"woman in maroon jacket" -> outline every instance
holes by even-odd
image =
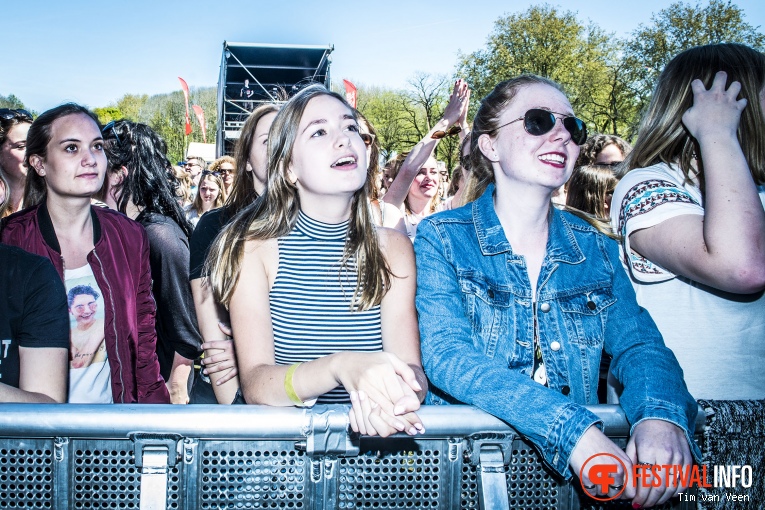
[[[160,374],[156,353],[155,305],[151,292],[149,245],[146,234],[141,226],[118,212],[91,206],[91,196],[101,188],[107,167],[100,127],[94,114],[82,106],[69,103],[49,110],[38,117],[29,129],[25,162],[29,169],[24,204],[32,207],[8,217],[2,232],[2,241],[50,259],[63,279],[67,290],[70,319],[70,353],[69,402],[92,403],[169,403],[168,391]]]

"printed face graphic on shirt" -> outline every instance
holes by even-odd
[[[73,315],[79,326],[93,323],[95,320],[95,315],[98,309],[98,305],[96,300],[91,294],[82,294],[75,296],[72,304],[69,309],[70,313]]]

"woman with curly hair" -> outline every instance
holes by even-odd
[[[226,155],[219,158],[209,165],[208,171],[220,177],[223,183],[225,191],[225,195],[227,196],[231,194],[236,173],[236,162],[233,157]]]

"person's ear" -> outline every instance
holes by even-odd
[[[290,164],[287,168],[285,175],[285,177],[291,185],[296,185],[297,181],[297,177],[292,170],[292,165]],[[279,164],[283,170],[284,165],[283,162]]]
[[[478,139],[478,147],[481,151],[490,161],[495,162],[499,162],[499,156],[495,148],[495,141],[487,134],[482,134]]]
[[[30,155],[29,160],[29,164],[32,168],[39,176],[43,177],[45,176],[45,172],[43,158],[38,155]]]

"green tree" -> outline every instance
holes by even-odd
[[[119,120],[125,117],[120,109],[116,107],[110,106],[106,106],[108,107],[94,108],[93,111],[97,116],[102,125],[105,125],[112,121]]]
[[[123,114],[126,119],[134,121],[138,121],[142,118],[141,111],[148,100],[149,96],[145,94],[141,95],[130,94],[126,94],[116,102],[116,106]]]
[[[562,85],[578,116],[582,117],[594,131],[605,130],[618,134],[628,126],[635,109],[631,103],[629,88],[622,78],[620,53],[622,42],[593,23],[583,24],[574,12],[566,11],[545,4],[530,7],[526,12],[506,15],[497,20],[484,48],[468,55],[461,55],[458,60],[457,74],[467,79],[473,90],[473,98],[483,98],[499,82],[524,73],[534,74],[549,78]],[[475,111],[478,101],[472,101],[471,110]]]
[[[638,26],[627,43],[627,62],[633,73],[640,106],[645,106],[648,102],[657,77],[672,57],[693,46],[726,42],[736,42],[746,44],[761,51],[765,48],[765,36],[755,27],[745,22],[745,15],[742,9],[729,1],[711,0],[706,4],[698,3],[694,5],[678,2],[672,4],[652,16],[650,24]]]
[[[394,153],[400,153],[411,148],[405,141],[412,138],[411,128],[405,119],[405,112],[401,105],[408,101],[408,97],[403,91],[387,88],[358,86],[357,105],[358,109],[375,128],[381,150],[381,154],[385,160],[390,159]]]
[[[10,94],[7,96],[0,95],[0,108],[21,109],[25,109],[24,103],[17,97],[13,94]]]

